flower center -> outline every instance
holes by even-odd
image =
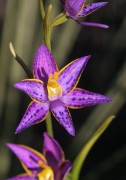
[[[54,180],[54,176],[53,171],[51,168],[51,167],[44,165],[40,160],[39,165],[42,167],[42,171],[41,172],[37,174],[38,180]]]
[[[50,74],[48,81],[47,87],[48,93],[48,97],[50,101],[56,100],[57,99],[61,97],[62,95],[62,89],[58,83],[57,81],[58,77],[58,73],[56,71],[53,76],[53,74]]]

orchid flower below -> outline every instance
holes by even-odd
[[[34,79],[26,79],[22,81],[15,84],[14,87],[19,89],[26,93],[31,97],[32,101],[28,107],[21,121],[16,130],[16,134],[27,128],[46,119],[49,111],[51,111],[54,116],[57,120],[66,130],[70,134],[74,136],[75,135],[75,131],[73,123],[69,112],[68,107],[73,109],[85,107],[94,105],[111,101],[111,99],[102,95],[90,92],[76,87],[79,80],[82,72],[86,65],[90,57],[90,56],[81,57],[73,61],[59,71],[53,58],[52,55],[45,45],[41,45],[38,49],[34,61],[34,65],[33,69],[34,73]]]
[[[13,177],[6,180],[63,180],[64,178],[69,172],[72,166],[72,164],[69,160],[65,160],[64,157],[64,153],[62,150],[62,149],[56,140],[52,138],[46,133],[44,133],[44,138],[43,155],[35,150],[29,147],[22,145],[11,144],[7,144],[7,146],[11,149],[21,162],[22,165],[26,173],[21,174],[15,177]]]
[[[93,26],[103,28],[108,28],[108,26],[103,24],[96,23],[90,22],[81,22],[79,19],[79,18],[84,17],[90,14],[99,9],[109,3],[107,2],[101,2],[95,3],[91,3],[87,5],[85,5],[86,0],[60,0],[64,7],[65,12],[67,16],[68,17],[72,18],[74,20],[79,24],[86,26]]]

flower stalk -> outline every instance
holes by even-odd
[[[67,21],[67,19],[66,15],[62,13],[60,14],[51,21],[50,22],[50,18],[52,10],[52,4],[49,5],[47,9],[46,14],[45,12],[43,4],[43,1],[41,0],[39,0],[39,2],[41,14],[43,21],[43,26],[44,38],[44,42],[46,46],[51,52],[51,37],[52,29],[53,27],[61,24]],[[53,137],[53,128],[52,123],[51,114],[49,111],[46,121],[46,125],[48,134],[52,137]]]
[[[45,44],[51,52],[51,35],[52,27],[50,25],[49,20],[50,22],[50,17],[52,9],[52,5],[51,4],[49,5],[45,15],[44,11],[43,2],[44,1],[39,0],[40,4],[40,9],[43,20],[43,24],[44,40]],[[52,122],[51,113],[49,112],[47,117],[46,120],[46,126],[48,134],[52,137],[53,137],[53,129]]]
[[[51,36],[52,28],[50,24],[50,17],[52,9],[52,5],[50,4],[47,9],[44,20],[43,25],[44,39],[45,44],[48,48],[51,52]]]
[[[51,113],[49,111],[46,121],[46,125],[48,134],[52,137],[54,137],[53,130],[52,122]]]

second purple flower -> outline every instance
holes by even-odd
[[[34,64],[33,68],[34,78],[32,79],[26,79],[22,81],[15,84],[14,87],[18,88],[26,93],[31,97],[32,101],[28,107],[19,125],[16,130],[16,133],[18,133],[29,127],[42,121],[47,117],[49,111],[51,111],[54,116],[57,120],[66,130],[70,134],[74,136],[75,135],[75,131],[73,123],[69,112],[68,107],[73,109],[85,107],[94,105],[111,101],[111,99],[105,96],[87,91],[76,87],[82,72],[84,69],[90,57],[91,56],[86,56],[75,60],[70,63],[59,71],[53,58],[52,55],[45,45],[41,45],[38,49],[34,60]]]
[[[88,15],[101,8],[107,4],[108,4],[108,2],[104,2],[92,3],[86,5],[86,0],[60,0],[64,7],[64,8],[66,15],[76,21],[78,24],[86,26],[93,26],[103,28],[108,28],[108,26],[107,25],[91,22],[81,22],[79,19],[82,17],[84,17]]]
[[[20,174],[14,177],[7,179],[8,180],[63,180],[68,174],[72,166],[72,164],[69,160],[65,160],[64,153],[61,147],[57,141],[49,136],[47,133],[44,133],[44,139],[43,154],[42,154],[35,150],[27,146],[21,145],[11,144],[7,144],[7,145],[19,159],[23,167],[26,172],[22,174]]]

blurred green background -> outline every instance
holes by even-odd
[[[87,17],[86,20],[107,24],[111,27],[108,30],[90,27],[82,27],[71,20],[70,19],[67,23],[55,28],[52,35],[52,49],[53,55],[59,67],[60,68],[78,57],[79,57],[91,54],[92,56],[86,68],[85,69],[78,85],[80,87],[90,91],[106,95],[113,99],[112,103],[105,104],[77,110],[70,110],[76,130],[76,136],[72,137],[53,119],[54,133],[56,138],[64,149],[67,159],[73,161],[77,154],[88,140],[96,129],[104,122],[109,115],[115,114],[116,118],[107,130],[98,141],[93,148],[88,156],[81,172],[81,176],[80,180],[111,180],[126,179],[126,97],[126,13],[126,0],[110,0],[107,6]],[[28,105],[31,100],[27,95],[13,88],[13,84],[27,77],[23,70],[13,58],[9,50],[9,42],[12,42],[18,54],[32,70],[32,65],[35,53],[40,44],[43,42],[42,35],[42,23],[38,4],[38,0],[0,0],[0,178],[1,180],[18,174],[24,172],[17,158],[7,149],[6,144],[7,142],[23,144],[30,146],[40,151],[42,150],[42,146],[43,140],[42,133],[46,131],[45,122],[39,124],[28,129],[17,135],[14,135],[15,130],[21,119]],[[46,6],[51,2],[53,2],[53,17],[63,10],[59,0],[48,1],[44,1]]]

